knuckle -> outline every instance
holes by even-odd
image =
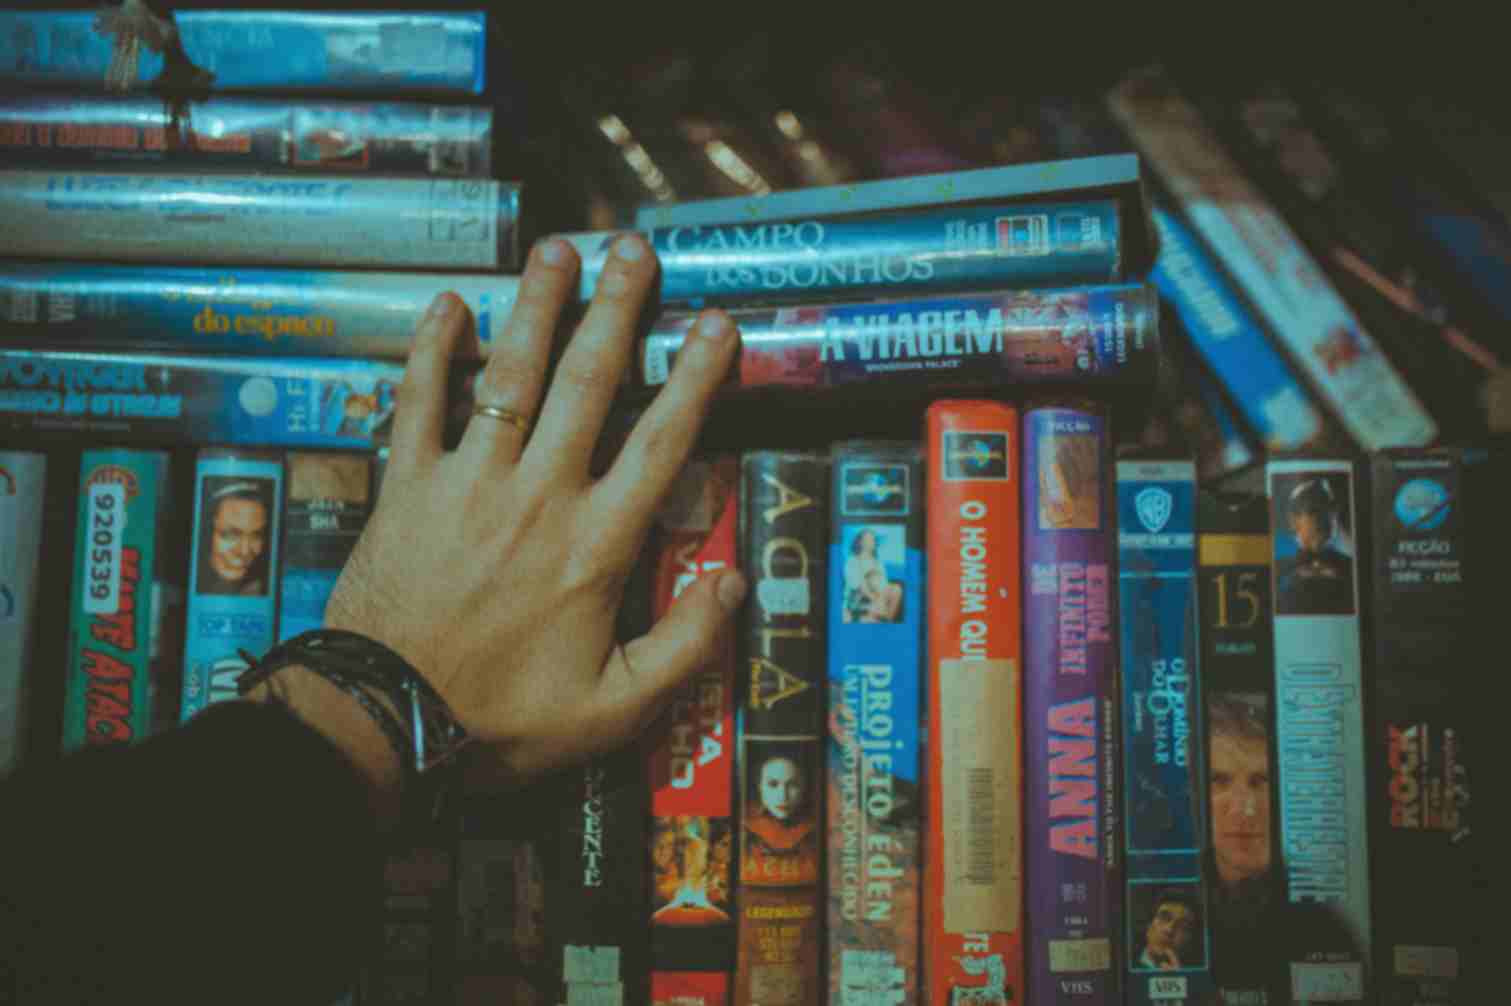
[[[526,361],[521,359],[519,354],[502,347],[496,347],[487,364],[477,378],[474,387],[474,399],[481,404],[500,406],[508,406],[513,403],[508,400],[518,396],[521,389],[532,381],[532,372]]]
[[[557,372],[556,381],[563,383],[568,390],[582,394],[590,395],[611,394],[617,385],[614,369],[601,356],[591,361],[580,361],[564,364]]]

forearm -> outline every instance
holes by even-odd
[[[22,1001],[196,1001],[329,1002],[350,982],[372,934],[378,893],[381,846],[363,778],[333,744],[279,707],[236,702],[212,708],[188,725],[130,748],[89,750],[17,776],[0,787],[0,892],[0,931]]]

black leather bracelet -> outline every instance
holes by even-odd
[[[342,630],[318,629],[298,635],[272,648],[259,660],[243,653],[249,668],[237,679],[238,694],[245,695],[284,667],[300,666],[324,678],[351,695],[378,724],[399,759],[402,778],[400,823],[409,828],[433,820],[446,787],[442,769],[470,739],[439,695],[411,665],[391,649],[366,636]]]

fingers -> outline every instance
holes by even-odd
[[[391,466],[396,469],[432,461],[442,452],[442,432],[445,425],[448,371],[459,342],[469,336],[474,339],[471,312],[455,293],[445,292],[435,298],[418,324],[397,399],[391,443]]]
[[[539,470],[544,479],[585,482],[591,453],[625,369],[634,341],[638,319],[657,276],[657,263],[651,248],[639,234],[627,234],[615,240],[585,316],[569,343],[547,393],[545,403],[521,465]]]
[[[695,672],[711,664],[719,655],[722,642],[727,639],[728,623],[746,595],[746,578],[737,571],[730,570],[700,577],[680,595],[671,609],[644,635],[611,652],[587,721],[600,724],[601,748],[611,748],[639,733],[653,720],[678,687]]]
[[[538,407],[554,334],[561,316],[575,288],[578,260],[576,251],[565,241],[549,238],[534,249],[520,283],[516,301],[501,336],[492,347],[488,362],[478,376],[474,391],[475,405],[495,411],[473,414],[457,452],[470,455],[479,463],[511,463],[518,459]]]
[[[635,426],[614,463],[594,492],[619,513],[607,526],[634,531],[647,522],[687,462],[712,398],[728,371],[738,345],[738,333],[730,317],[720,310],[703,312],[678,351],[672,375]]]

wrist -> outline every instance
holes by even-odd
[[[263,703],[276,699],[308,726],[325,736],[351,764],[361,778],[380,830],[390,831],[399,819],[403,774],[397,752],[375,720],[349,692],[301,665],[291,665],[281,669],[246,693],[247,700]],[[374,698],[393,711],[387,699]]]

